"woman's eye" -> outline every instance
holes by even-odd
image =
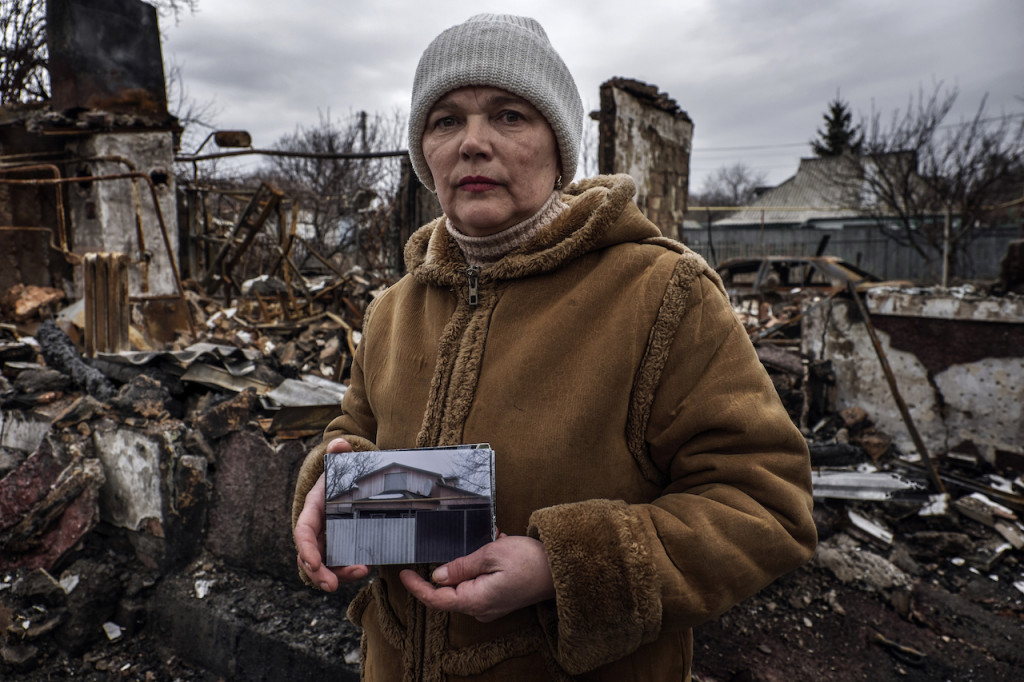
[[[455,121],[454,117],[450,116],[446,116],[437,119],[434,123],[434,128],[449,128],[455,125]]]
[[[502,119],[507,123],[514,123],[523,120],[523,116],[519,112],[513,111],[503,111],[502,114]]]

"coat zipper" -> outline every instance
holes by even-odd
[[[467,280],[467,301],[470,306],[476,308],[479,302],[479,276],[480,266],[472,265],[467,267],[465,273]]]

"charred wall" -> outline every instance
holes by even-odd
[[[626,173],[634,177],[638,190],[636,199],[639,209],[669,237],[680,238],[688,194],[689,166],[693,128],[692,120],[673,100],[653,86],[632,79],[614,78],[603,83],[600,89],[599,138],[598,166],[601,174]]]
[[[1024,304],[1020,297],[987,297],[960,290],[917,292],[883,291],[869,293],[866,305],[898,388],[930,455],[958,453],[977,457],[993,464],[1024,470]],[[861,406],[872,414],[880,428],[896,435],[897,444],[906,452],[916,451],[895,402],[864,323],[852,300],[835,299],[828,305],[811,306],[804,313],[803,351],[813,358],[830,358],[836,371],[837,407]]]
[[[52,95],[50,102],[0,106],[0,291],[19,283],[58,287],[79,298],[82,291],[81,255],[97,252],[121,252],[131,256],[131,294],[169,295],[178,290],[174,271],[178,246],[173,163],[180,128],[176,119],[168,114],[156,9],[140,0],[53,0],[47,3],[47,42]]]
[[[167,106],[157,12],[155,6],[136,0],[48,0],[47,5],[47,41],[52,90],[51,105],[58,111],[80,108],[118,112],[140,112],[150,115],[167,115]]]

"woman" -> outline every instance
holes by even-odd
[[[719,279],[700,257],[662,235],[633,204],[634,184],[628,176],[597,177],[560,189],[575,174],[583,112],[576,85],[537,21],[519,16],[479,15],[440,34],[426,50],[416,71],[410,120],[410,153],[416,174],[437,194],[445,215],[416,231],[406,248],[407,275],[370,306],[341,411],[301,470],[292,518],[302,578],[326,590],[368,575],[365,565],[329,569],[323,565],[323,452],[489,442],[496,453],[496,515],[502,535],[483,549],[433,570],[385,566],[349,607],[349,617],[363,628],[363,675],[365,680],[687,680],[692,652],[691,627],[718,614],[809,558],[815,544],[806,445],[789,419],[724,295]]]

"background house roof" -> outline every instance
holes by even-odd
[[[851,173],[856,166],[844,157],[826,157],[822,158],[805,158],[801,160],[796,174],[776,187],[766,191],[748,207],[738,211],[729,217],[716,222],[719,226],[732,225],[761,224],[762,216],[765,224],[787,225],[800,224],[813,220],[862,217],[863,213],[858,209],[860,202]]]

